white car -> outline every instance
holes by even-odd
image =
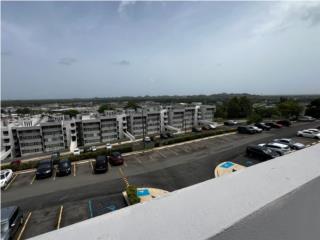
[[[216,126],[214,124],[210,124],[208,125],[210,129],[216,129]]]
[[[106,145],[106,149],[109,150],[113,149],[112,148],[112,144],[111,143],[107,143]]]
[[[4,188],[10,181],[13,176],[13,171],[10,169],[5,169],[7,170],[3,170],[0,172],[1,178],[1,188]]]
[[[259,144],[259,146],[263,146],[268,148],[272,150],[273,150],[281,155],[287,154],[291,152],[291,150],[289,146],[288,145],[274,142],[270,143],[264,144]]]
[[[73,155],[80,155],[81,152],[79,148],[75,148],[73,152]]]
[[[306,129],[308,130],[316,133],[320,133],[320,130],[318,129]]]
[[[92,152],[96,151],[96,147],[95,146],[91,146],[90,148],[90,152],[91,150]]]
[[[316,139],[320,139],[320,133],[315,131],[310,130],[309,129],[307,130],[298,131],[297,133],[297,136],[304,137],[312,138]]]

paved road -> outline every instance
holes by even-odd
[[[93,176],[90,162],[76,165],[71,176],[60,178],[55,178],[33,181],[34,173],[19,175],[9,188],[1,196],[2,206],[19,205],[24,209],[38,213],[38,219],[47,220],[52,216],[51,223],[44,227],[26,232],[27,238],[53,229],[57,210],[60,205],[68,206],[62,227],[90,217],[88,210],[88,202],[103,198],[107,208],[115,205],[117,209],[124,206],[121,194],[125,186],[121,173],[122,172],[126,175],[130,183],[139,186],[149,186],[172,191],[205,181],[213,177],[214,168],[223,161],[233,161],[246,166],[250,166],[260,162],[254,159],[250,159],[244,155],[247,144],[267,142],[275,138],[286,137],[293,137],[297,130],[319,126],[319,122],[312,123],[297,123],[292,127],[272,130],[261,134],[247,135],[233,134],[175,147],[138,155],[126,157],[126,165],[119,167],[112,167],[108,173]],[[308,143],[314,141],[305,138],[295,138],[301,142]],[[49,208],[55,213],[48,214]]]

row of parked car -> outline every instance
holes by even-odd
[[[246,150],[247,155],[251,157],[256,157],[262,160],[267,160],[272,159],[279,156],[290,153],[294,150],[299,150],[305,148],[305,145],[288,138],[283,138],[279,139],[274,139],[272,142],[259,144],[257,145],[249,145]],[[301,137],[305,137],[317,139],[320,139],[320,127],[317,128],[319,129],[307,129],[300,131],[297,132],[297,136]]]
[[[270,122],[262,123],[264,122],[256,123],[253,125],[239,126],[237,129],[239,133],[250,134],[260,133],[263,131],[268,131],[273,128],[278,128],[287,127],[291,126],[291,122],[288,120],[280,120],[276,122]]]

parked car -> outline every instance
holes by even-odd
[[[315,133],[320,133],[320,130],[318,129],[306,129]]]
[[[211,129],[208,125],[204,125],[203,127],[202,125],[202,130],[210,130]]]
[[[255,126],[263,130],[264,130],[268,131],[272,128],[264,123],[256,123]]]
[[[161,133],[160,136],[161,139],[168,139],[168,135],[165,133]]]
[[[247,145],[246,153],[248,156],[253,157],[259,158],[261,160],[267,160],[275,158],[279,156],[280,156],[277,152],[272,150],[269,148],[263,146],[255,145],[249,145],[248,147]]]
[[[289,146],[288,145],[274,142],[270,142],[272,143],[267,143],[259,144],[259,146],[267,147],[268,148],[275,151],[276,152],[280,155],[284,155],[290,153],[291,150]]]
[[[64,160],[60,160],[57,168],[57,175],[60,176],[65,176],[71,174],[71,161],[68,159],[62,159]]]
[[[73,152],[73,155],[80,155],[81,152],[79,148],[75,148]]]
[[[59,163],[60,157],[60,152],[53,152],[51,155],[51,161],[52,161],[54,165]]]
[[[144,142],[146,143],[150,143],[151,142],[151,138],[149,136],[145,136],[147,137],[144,137]]]
[[[104,173],[108,171],[108,160],[106,156],[100,155],[96,157],[96,160],[94,166],[94,172],[97,173]]]
[[[238,133],[251,134],[257,133],[256,132],[256,130],[251,127],[247,126],[239,126],[237,129]]]
[[[201,132],[202,131],[201,127],[193,127],[192,130],[192,132]]]
[[[316,119],[310,116],[300,116],[299,118],[298,116],[298,121],[305,122],[312,122],[316,120]]]
[[[124,160],[120,152],[112,152],[109,158],[109,160],[110,164],[115,166],[122,165],[124,162]]]
[[[169,138],[173,138],[174,136],[175,135],[171,132],[168,132],[166,133]]]
[[[283,126],[284,126],[288,127],[292,125],[291,121],[289,120],[280,120],[275,123],[282,125]]]
[[[112,144],[111,143],[107,143],[106,145],[106,149],[109,150],[113,149],[112,148]]]
[[[266,125],[270,126],[272,128],[281,128],[284,127],[280,124],[273,122],[267,122]]]
[[[23,214],[21,209],[17,206],[8,206],[10,207],[1,208],[1,239],[6,239],[4,240],[10,239],[14,239],[15,236],[19,228],[23,223]]]
[[[44,178],[51,177],[53,173],[53,162],[50,160],[41,160],[38,165],[36,172],[36,179],[39,179]]]
[[[10,169],[4,169],[6,170],[1,170],[0,174],[1,178],[1,189],[5,188],[12,178],[13,176],[13,171]]]
[[[258,133],[261,133],[263,130],[262,129],[255,126],[250,125],[247,127],[249,127],[255,130],[257,134]]]
[[[92,152],[96,151],[96,147],[94,146],[89,146],[91,147],[86,147],[84,148],[84,152]]]
[[[238,124],[238,122],[234,120],[228,120],[224,122],[224,125],[229,126],[233,126]]]
[[[282,138],[280,139],[274,139],[273,142],[277,142],[279,143],[288,145],[291,149],[295,150],[299,150],[305,148],[305,145],[301,143],[296,142],[291,139],[287,138]]]
[[[303,131],[298,131],[297,134],[297,136],[302,137],[312,138],[316,139],[320,139],[320,133],[314,132],[315,131],[305,130],[301,130]]]

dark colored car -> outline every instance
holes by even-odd
[[[248,126],[239,126],[237,129],[238,133],[251,134],[252,134],[256,133],[256,129],[255,131],[252,127]]]
[[[167,139],[168,137],[169,136],[165,133],[161,133],[160,136],[161,139]]]
[[[193,127],[192,130],[192,132],[200,132],[203,130],[199,127]]]
[[[276,123],[281,125],[284,126],[288,127],[292,125],[290,124],[292,124],[290,120],[280,120],[276,122]]]
[[[54,165],[58,164],[60,159],[60,152],[53,152],[51,156],[51,161],[52,161]]]
[[[255,126],[261,129],[269,131],[269,130],[272,128],[264,123],[256,123]]]
[[[104,173],[108,171],[108,160],[106,156],[100,155],[96,157],[96,160],[94,166],[94,172],[97,173]]]
[[[68,159],[62,159],[64,160],[60,160],[58,165],[57,172],[58,176],[65,176],[71,174],[71,161]]]
[[[173,138],[174,136],[175,135],[171,132],[168,132],[166,133],[169,138]]]
[[[211,129],[210,126],[206,125],[201,128],[204,130],[210,130]]]
[[[18,206],[11,206],[9,207],[1,208],[1,239],[13,239],[19,228],[22,225],[23,221],[23,214],[21,210]]]
[[[267,122],[266,125],[270,126],[272,128],[281,128],[284,127],[280,124],[272,122]]]
[[[115,166],[122,165],[124,162],[124,160],[120,152],[112,152],[109,158],[109,160],[110,164]]]
[[[50,160],[41,160],[38,165],[36,172],[36,177],[37,179],[51,177],[53,173],[53,162]]]
[[[224,122],[224,125],[229,126],[233,126],[238,124],[238,122],[234,120],[228,120]]]
[[[246,154],[251,157],[255,157],[261,160],[267,160],[272,159],[276,157],[280,156],[278,153],[266,147],[257,145],[249,145],[246,150]]]

